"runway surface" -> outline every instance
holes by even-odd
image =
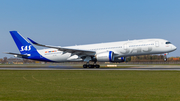
[[[0,69],[1,70],[151,70],[149,71],[154,70],[164,70],[179,71],[180,69],[180,65],[124,65],[128,67],[129,68],[117,68],[113,67],[109,68],[81,68],[66,66],[36,66],[38,67],[34,66],[33,67],[29,66],[6,66],[8,67],[4,66],[5,67],[1,66]],[[127,66],[131,66],[130,68]],[[124,66],[123,64],[122,66]]]

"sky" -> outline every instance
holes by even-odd
[[[19,53],[19,52],[9,32],[9,31],[16,30],[26,38],[29,37],[37,42],[42,43],[47,45],[62,46],[69,46],[86,44],[99,43],[130,40],[139,39],[156,38],[160,38],[168,40],[174,44],[178,48],[180,48],[180,5],[180,0],[0,0],[0,58],[7,57],[14,57],[11,55],[7,55],[2,52],[10,52]],[[180,56],[179,49],[176,50],[176,51],[169,53],[168,57],[169,56]],[[43,49],[41,47],[34,46],[39,49]]]

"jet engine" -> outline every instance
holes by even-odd
[[[125,57],[116,57],[114,56],[114,52],[110,51],[106,52],[98,53],[96,55],[96,60],[102,62],[124,62],[125,61]]]
[[[109,52],[105,52],[96,54],[96,57],[97,61],[104,62],[110,62],[114,61],[114,52],[110,51]]]

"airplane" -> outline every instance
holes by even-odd
[[[9,52],[6,54],[11,54],[15,56],[16,57],[34,60],[49,62],[85,62],[87,63],[83,65],[83,68],[100,68],[100,65],[96,64],[97,61],[102,62],[124,62],[126,59],[126,57],[133,56],[143,55],[156,54],[164,54],[164,61],[168,61],[166,55],[171,52],[176,50],[178,48],[170,42],[166,40],[162,39],[149,39],[133,40],[114,42],[102,43],[94,44],[80,45],[64,47],[40,44],[29,38],[26,38],[31,42],[29,42],[20,34],[16,31],[10,31],[10,33],[16,44],[20,52],[20,55],[19,53],[15,53]],[[48,49],[45,49],[37,50],[32,44],[39,46],[45,47]],[[94,62],[92,63],[94,64],[89,64],[90,61]]]

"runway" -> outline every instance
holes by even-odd
[[[160,71],[164,70],[165,72],[165,70],[172,71],[180,71],[180,68],[106,68],[108,69],[103,68],[95,69],[97,68],[92,69],[86,68],[88,69],[80,68],[82,69],[78,68],[67,69],[55,68],[51,69],[53,68],[0,68],[0,70],[96,70],[100,71],[115,70],[128,71],[128,70],[131,71],[143,71],[141,70],[148,71],[146,70],[151,71],[155,70]]]
[[[180,65],[124,65],[127,66],[127,68],[117,68],[113,67],[109,68],[85,68],[66,66],[32,66],[34,67],[28,66],[12,66],[4,67],[2,66],[1,65],[0,70],[100,70],[98,71],[102,70],[100,71],[109,70],[119,70],[124,71],[122,70],[129,71],[127,70],[132,71],[146,70],[151,71],[156,70],[160,71],[164,70],[173,71],[180,71]],[[132,67],[128,67],[129,66],[133,66]]]

